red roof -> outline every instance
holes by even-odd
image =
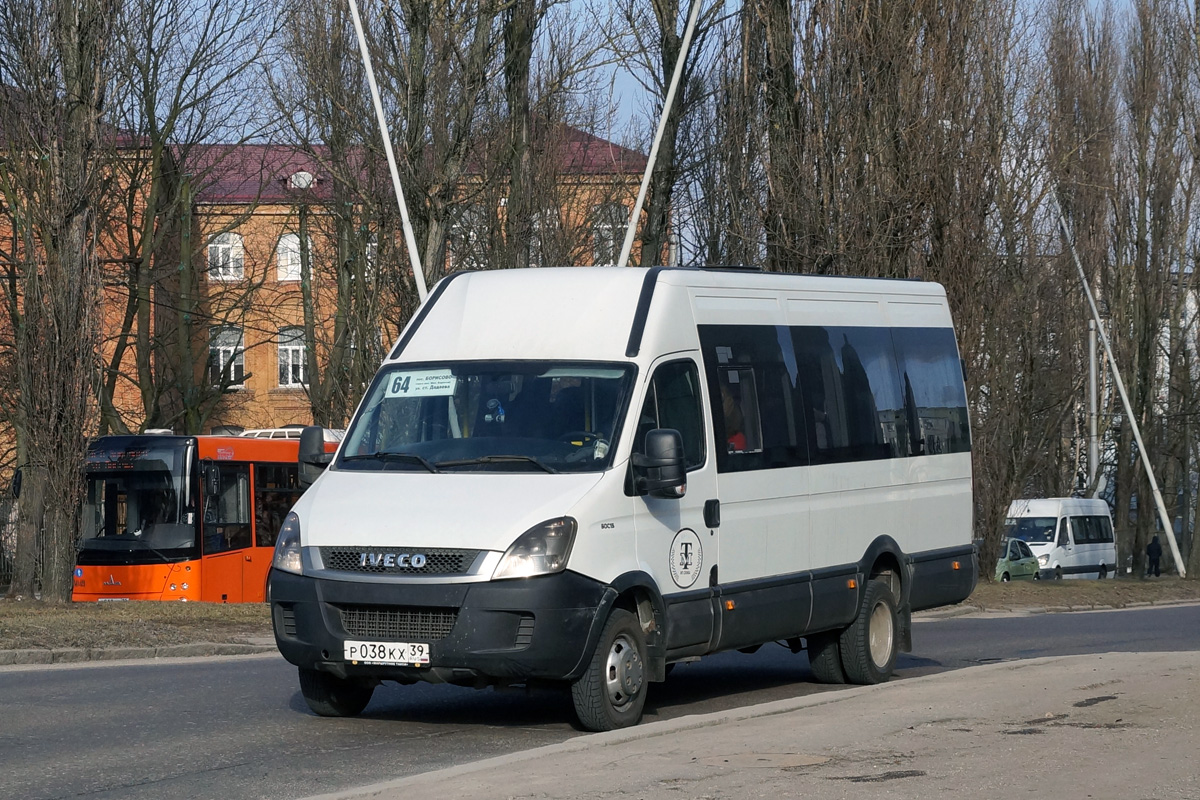
[[[293,145],[271,144],[242,144],[238,145],[196,145],[186,149],[184,171],[195,176],[198,203],[287,203],[301,197],[328,200],[331,195],[331,178],[318,157],[328,151],[323,145],[313,148],[316,154],[304,152]],[[559,159],[562,172],[569,175],[642,174],[648,161],[646,156],[567,125],[560,125]],[[295,188],[291,184],[292,176],[302,171],[315,177],[310,189]]]

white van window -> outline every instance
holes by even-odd
[[[608,466],[631,388],[634,369],[631,365],[548,362],[459,362],[439,364],[391,365],[381,371],[349,429],[336,468],[368,470],[515,471],[600,471]]]
[[[1055,517],[1019,517],[1007,519],[1005,534],[1008,538],[1014,538],[1036,544],[1049,543],[1054,541],[1057,522]]]
[[[1068,526],[1068,518],[1064,517],[1058,521],[1058,527],[1057,546],[1062,547],[1070,544],[1070,540]]]

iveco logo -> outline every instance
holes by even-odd
[[[108,586],[119,586],[122,584],[116,580],[114,575],[110,574],[109,579],[103,582],[103,585]]]
[[[427,563],[427,557],[423,554],[370,553],[363,552],[360,556],[360,567],[366,567],[403,568],[408,567],[419,569],[424,568]]]

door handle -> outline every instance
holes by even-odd
[[[720,515],[720,504],[719,499],[710,499],[705,501],[703,513],[705,525],[711,529],[719,528],[721,522]]]

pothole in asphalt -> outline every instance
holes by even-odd
[[[743,753],[710,757],[701,760],[703,764],[720,767],[726,766],[741,768],[755,767],[774,768],[778,769],[785,768],[808,767],[820,765],[829,762],[829,758],[815,755],[795,753]]]

